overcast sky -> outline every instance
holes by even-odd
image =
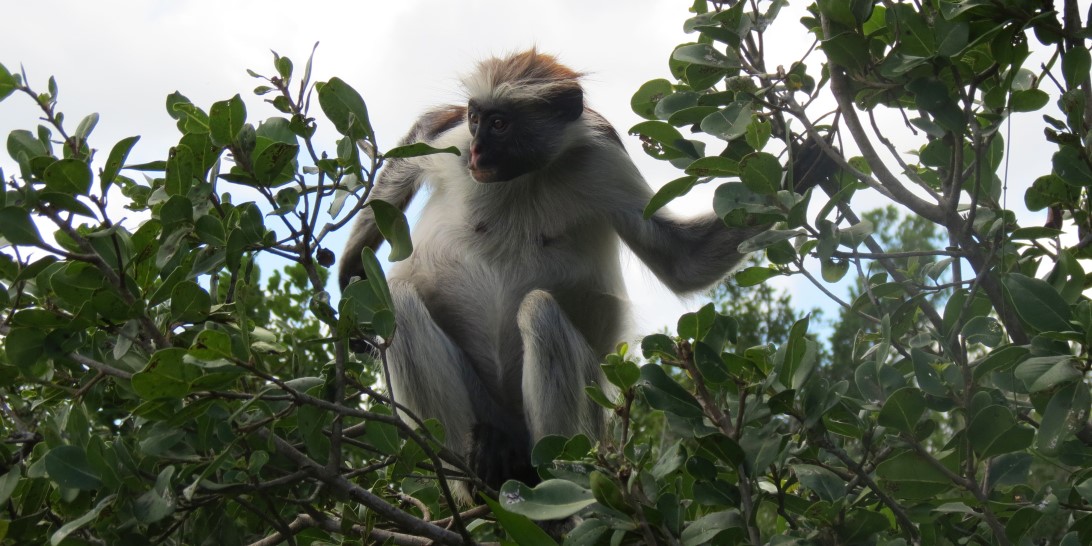
[[[291,58],[300,71],[315,42],[320,42],[313,68],[314,80],[340,77],[364,94],[381,149],[392,147],[425,107],[460,100],[458,76],[471,68],[477,59],[533,47],[557,55],[563,63],[588,73],[585,83],[588,101],[623,133],[641,120],[628,108],[631,95],[644,81],[668,76],[667,59],[675,45],[694,39],[681,30],[691,2],[683,0],[559,1],[468,0],[464,1],[397,0],[342,2],[316,0],[312,2],[211,0],[171,1],[36,1],[6,3],[3,12],[6,23],[0,35],[0,62],[14,72],[24,65],[32,85],[43,90],[48,76],[55,75],[60,87],[60,106],[72,129],[84,115],[97,111],[102,117],[91,139],[101,162],[114,142],[133,134],[143,135],[129,161],[161,159],[179,136],[164,108],[165,97],[177,89],[202,108],[240,92],[247,103],[250,122],[277,114],[248,91],[262,83],[247,76],[246,69],[272,74],[270,49]],[[630,255],[624,256],[637,334],[673,326],[678,313],[702,305],[704,297],[676,298]],[[798,20],[805,2],[794,0],[773,26],[779,36],[766,42],[774,57],[769,66],[790,62],[812,42]],[[39,115],[27,97],[13,96],[0,105],[0,135],[18,128],[34,129]],[[626,137],[628,147],[651,185],[656,188],[679,175],[672,167],[645,157],[634,137]],[[693,193],[672,209],[691,215],[710,210],[711,188]],[[815,290],[793,279],[781,284],[794,291],[798,306],[818,305]],[[318,143],[334,155],[333,133],[320,131]],[[1009,188],[1021,202],[1029,179]],[[0,152],[0,166],[12,173],[12,160]],[[1041,130],[1031,129],[1032,140],[1040,140]],[[342,238],[328,243],[339,250]]]

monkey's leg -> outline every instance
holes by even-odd
[[[478,381],[464,353],[435,322],[413,285],[405,281],[391,280],[390,287],[395,309],[397,330],[388,353],[388,361],[395,400],[423,419],[435,418],[441,421],[445,427],[447,447],[465,457],[470,451],[468,444],[475,418],[469,387]]]
[[[570,436],[579,433],[585,434],[594,441],[600,436],[603,426],[603,414],[586,395],[584,387],[600,379],[599,359],[580,331],[576,329],[553,296],[541,289],[529,293],[522,302],[518,316],[518,323],[522,338],[524,351],[522,383],[525,413],[533,442],[551,434]]]

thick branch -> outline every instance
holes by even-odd
[[[458,534],[433,525],[395,507],[373,493],[350,482],[338,473],[313,460],[286,441],[266,429],[260,429],[255,432],[265,440],[271,441],[279,453],[287,457],[300,467],[309,471],[312,475],[340,493],[345,495],[374,511],[382,518],[415,535],[428,538],[438,543],[456,545],[464,544],[463,538]]]

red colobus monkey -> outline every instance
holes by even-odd
[[[502,58],[485,59],[464,82],[469,103],[442,107],[423,114],[404,141],[456,147],[463,153],[389,160],[370,196],[405,208],[422,184],[429,184],[430,196],[413,231],[414,253],[388,273],[398,326],[388,356],[395,399],[424,418],[437,418],[445,424],[449,448],[468,456],[472,468],[494,488],[510,478],[538,482],[529,458],[533,443],[548,434],[600,436],[605,415],[585,394],[584,386],[601,380],[600,359],[622,340],[627,303],[619,256],[619,241],[623,242],[671,289],[682,294],[714,284],[741,261],[740,243],[767,228],[729,228],[713,214],[682,221],[661,212],[646,220],[641,214],[653,193],[626,152],[616,131],[601,115],[585,107],[580,74],[533,50]],[[341,288],[364,272],[359,253],[365,247],[376,248],[382,241],[370,208],[365,208],[347,244],[340,270]]]

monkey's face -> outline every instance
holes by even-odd
[[[564,115],[558,112],[553,101],[532,103],[496,104],[481,104],[471,99],[467,109],[467,120],[472,139],[467,166],[469,172],[476,181],[486,183],[509,181],[545,167],[553,158],[562,140],[562,134],[567,124],[577,117],[568,112]]]
[[[484,107],[472,100],[468,105],[467,120],[472,139],[467,167],[472,177],[478,182],[487,183],[508,181],[541,167],[544,153],[543,144],[529,129],[529,120],[525,113],[517,109],[492,106]]]

